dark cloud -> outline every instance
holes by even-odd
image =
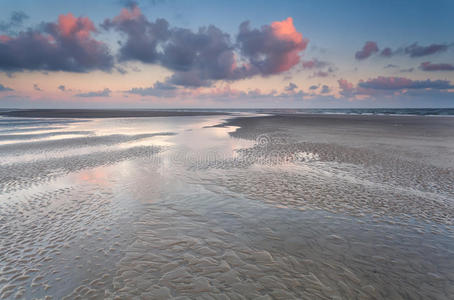
[[[334,70],[330,69],[326,71],[317,71],[315,72],[310,76],[311,78],[318,77],[324,78],[330,76],[330,73],[334,72],[332,71]]]
[[[412,45],[405,47],[404,52],[406,54],[410,56],[411,57],[418,57],[430,55],[443,52],[447,50],[449,46],[450,45],[444,44],[433,44],[426,46],[421,46],[416,43],[412,44]]]
[[[13,89],[3,86],[5,85],[0,84],[0,92],[11,91],[13,91]]]
[[[346,80],[342,79],[338,80],[340,92],[340,94],[347,98],[353,98],[357,96],[362,97],[382,97],[380,96],[392,97],[400,95],[409,95],[420,90],[419,94],[429,95],[431,91],[444,92],[449,92],[449,90],[454,88],[450,81],[444,80],[414,80],[402,77],[388,77],[380,76],[376,78],[365,80],[360,80],[356,86]]]
[[[170,97],[174,97],[175,96],[177,91],[177,87],[173,85],[164,82],[157,81],[153,86],[146,88],[133,88],[127,91],[126,92],[126,93],[139,95],[144,96]]]
[[[130,9],[124,8],[119,15],[111,20],[106,20],[103,24],[104,29],[114,29],[126,35],[126,42],[121,46],[119,59],[123,61],[134,60],[146,63],[154,63],[159,64],[175,72],[168,80],[175,84],[189,86],[204,86],[209,85],[211,80],[226,79],[233,79],[240,76],[234,74],[238,70],[233,70],[234,60],[233,46],[230,40],[230,36],[214,26],[202,27],[196,32],[181,28],[170,28],[168,22],[162,18],[150,23],[137,6],[133,5]]]
[[[386,47],[388,48],[384,48],[381,52],[380,55],[384,57],[391,57],[393,54],[392,50],[390,49],[392,48]]]
[[[325,94],[331,92],[331,90],[327,85],[323,85],[321,91],[319,91],[323,94]]]
[[[115,66],[114,69],[119,73],[123,75],[128,73],[126,69],[120,66]]]
[[[39,84],[33,84],[33,86],[34,90],[38,91],[42,91],[42,89],[37,85]]]
[[[454,65],[452,64],[444,63],[434,64],[430,62],[424,62],[420,64],[420,69],[424,71],[454,71]]]
[[[27,70],[55,71],[86,72],[93,70],[102,70],[109,71],[113,66],[113,60],[106,45],[96,40],[92,37],[92,33],[97,32],[93,23],[89,18],[83,17],[76,18],[71,14],[67,15],[60,15],[57,23],[43,23],[38,28],[20,32],[14,36],[0,36],[0,70],[13,72]]]
[[[159,64],[175,72],[167,81],[174,84],[188,86],[208,86],[211,80],[226,79],[233,79],[243,77],[232,67],[235,63],[234,58],[233,46],[230,40],[230,36],[214,26],[202,27],[196,32],[181,28],[170,28],[168,22],[163,19],[159,19],[152,23],[143,15],[138,7],[135,5],[128,9],[124,8],[119,15],[112,19],[107,19],[102,26],[107,29],[114,29],[126,35],[126,42],[121,46],[119,59],[123,61],[131,60]]]
[[[200,28],[196,33],[186,29],[174,29],[167,45],[163,48],[162,65],[171,70],[175,71],[174,75],[170,78],[170,82],[180,85],[197,86],[209,85],[211,80],[233,80],[243,78],[249,75],[246,69],[241,67],[236,67],[235,55],[232,44],[230,40],[230,36],[211,24],[210,26]]]
[[[408,46],[394,50],[388,47],[381,49],[380,56],[385,57],[390,57],[399,54],[409,55],[409,56],[414,58],[445,52],[450,46],[451,48],[452,44],[433,44],[426,46],[421,46],[416,42]],[[380,52],[376,42],[369,41],[363,46],[362,50],[356,52],[355,57],[359,60],[365,59],[378,52]]]
[[[0,24],[0,32],[4,32],[9,34],[13,34],[16,29],[21,27],[22,26],[24,21],[30,17],[23,12],[21,11],[15,11],[11,13],[10,18],[8,21],[1,21]]]
[[[290,92],[291,92],[295,91],[298,87],[297,85],[291,82],[288,84],[289,85],[285,87],[285,91]]]
[[[58,89],[62,91],[66,91],[66,87],[64,85],[60,85],[59,87],[58,85]]]
[[[376,42],[371,41],[367,41],[361,50],[357,51],[355,54],[355,58],[358,60],[362,60],[367,58],[379,51],[378,47]]]
[[[403,69],[400,70],[400,72],[405,73],[410,73],[414,71],[414,69],[412,66],[411,68]]]
[[[87,98],[92,97],[109,97],[111,93],[111,90],[107,88],[103,89],[105,90],[100,91],[96,91],[84,93],[77,94],[74,96],[79,97]]]
[[[379,77],[365,81],[359,81],[358,86],[365,89],[386,90],[391,90],[414,89],[450,89],[454,88],[450,81],[444,80],[429,80],[431,79],[423,80],[412,80],[407,78],[401,77],[387,77],[379,76]]]
[[[251,29],[248,21],[240,24],[240,30],[235,45],[231,40],[230,35],[213,25],[202,27],[195,31],[182,28],[171,28],[166,20],[162,19],[151,22],[143,15],[136,4],[132,3],[129,7],[123,8],[118,16],[104,21],[102,28],[116,30],[125,36],[125,42],[121,42],[119,61],[133,60],[153,64],[160,64],[175,73],[167,79],[168,83],[186,86],[208,86],[217,80],[235,80],[258,75],[266,76],[287,71],[299,62],[299,53],[305,49],[308,41],[295,29],[291,18],[256,29]]]
[[[149,22],[147,18],[143,15],[137,5],[133,2],[131,2],[130,6],[121,10],[120,14],[112,19],[106,19],[101,26],[106,30],[113,29],[122,33],[127,37],[125,42],[121,44],[119,59],[120,61],[135,60],[147,63],[155,63],[159,61],[160,57],[157,47],[159,43],[167,41],[170,35],[169,26],[168,22],[164,19],[158,19],[154,22]]]
[[[393,64],[389,64],[384,67],[385,68],[397,68],[398,66]]]

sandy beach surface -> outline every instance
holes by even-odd
[[[452,299],[454,292],[454,117],[443,117],[292,114],[260,115],[249,113],[224,115],[214,112],[184,112],[180,114],[116,112],[76,113],[35,112],[0,116],[0,298],[5,299],[326,299]]]

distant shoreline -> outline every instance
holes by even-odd
[[[185,116],[201,116],[224,115],[228,115],[228,113],[220,112],[196,111],[174,110],[116,110],[112,109],[108,110],[84,109],[33,109],[29,110],[13,110],[4,112],[0,112],[0,116],[15,117],[42,118],[122,118],[145,117],[162,117]]]
[[[400,108],[340,109],[298,109],[274,108],[266,109],[262,108],[252,109],[231,109],[221,108],[215,109],[193,108],[167,109],[0,109],[0,116],[11,117],[50,118],[117,118],[140,117],[163,117],[186,116],[201,116],[224,115],[230,115],[240,113],[267,114],[272,115],[286,115],[290,116],[301,115],[317,115],[321,116],[326,115],[363,116],[382,116],[386,117],[391,116],[448,117],[454,117],[454,108]]]

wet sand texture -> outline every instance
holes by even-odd
[[[231,118],[222,123],[226,116],[196,116],[189,118],[144,118],[76,120],[70,119],[0,119],[0,299],[351,299],[451,299],[454,294],[454,172],[453,168],[454,118],[315,115],[277,115],[270,116]]]

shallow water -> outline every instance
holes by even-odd
[[[395,175],[383,166],[366,167],[356,161],[370,156],[362,152],[326,144],[271,143],[270,134],[253,141],[231,137],[236,127],[213,127],[227,117],[179,117],[80,120],[0,119],[0,298],[87,298],[188,299],[198,297],[205,299],[375,299],[449,299],[454,293],[454,246],[451,177],[433,175],[438,170],[428,169],[432,184],[422,185],[412,178],[415,169],[399,165],[404,172]],[[331,152],[345,154],[345,162],[328,159]]]

